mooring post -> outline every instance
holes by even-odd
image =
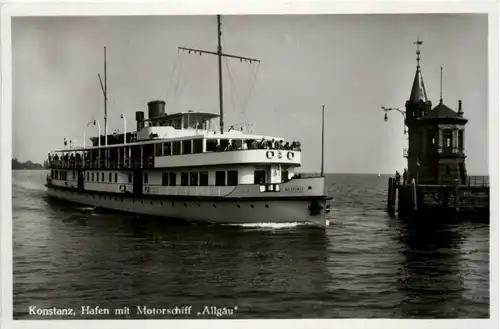
[[[388,181],[388,185],[387,204],[387,211],[391,214],[395,213],[394,212],[394,196],[393,198],[394,193],[393,188],[394,190],[394,178],[392,177],[390,177]]]
[[[459,188],[458,179],[455,179],[454,182],[454,197],[455,211],[458,212],[460,211],[460,203],[459,192]]]
[[[411,195],[413,210],[416,211],[417,211],[417,192],[415,179],[413,178],[411,182]]]

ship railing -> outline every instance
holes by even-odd
[[[488,187],[489,185],[489,177],[487,176],[471,176],[467,177],[466,185],[470,187]]]

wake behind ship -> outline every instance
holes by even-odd
[[[295,170],[301,166],[302,149],[299,142],[286,141],[280,137],[247,133],[244,128],[224,130],[223,118],[221,58],[225,56],[248,61],[258,61],[250,58],[224,54],[220,45],[220,17],[218,16],[219,47],[216,52],[185,48],[178,48],[192,52],[212,54],[219,56],[219,79],[220,115],[201,111],[189,111],[174,113],[166,113],[164,100],[148,102],[148,119],[141,110],[136,112],[136,131],[120,134],[107,134],[107,108],[105,103],[105,133],[91,139],[93,143],[91,147],[66,147],[49,153],[48,160],[51,170],[46,186],[51,197],[86,205],[127,212],[200,222],[224,224],[275,223],[303,223],[323,227],[327,225],[326,215],[329,211],[323,173],[318,177],[301,177]],[[107,87],[105,78],[102,86],[105,102]],[[220,130],[216,130],[213,121],[218,118]]]

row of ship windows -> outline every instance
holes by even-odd
[[[209,186],[209,171],[201,171],[199,172],[181,172],[180,181],[181,186]],[[215,186],[234,186],[238,185],[238,171],[215,171]],[[177,186],[177,177],[176,173],[162,173],[162,186]],[[86,172],[86,181],[91,182],[105,182],[105,173],[93,172]],[[262,184],[265,180],[265,170],[256,170],[254,173],[254,184]],[[67,176],[68,172],[64,171],[52,171],[51,175],[54,180],[67,180]],[[118,173],[108,173],[108,182],[113,182],[114,177],[114,183],[118,183]],[[150,183],[148,173],[143,173],[143,182],[146,184]],[[133,174],[129,172],[128,179],[128,183],[133,183]],[[73,180],[76,180],[76,172],[72,171]]]

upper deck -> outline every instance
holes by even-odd
[[[283,138],[244,133],[242,129],[238,130],[231,127],[228,132],[221,133],[216,130],[211,120],[219,116],[211,113],[190,111],[170,114],[164,113],[164,102],[160,101],[149,102],[149,119],[144,119],[144,112],[136,112],[137,130],[131,133],[116,134],[91,138],[94,146],[88,147],[76,147],[53,150],[49,156],[49,162],[52,168],[87,168],[108,169],[127,168],[131,169],[152,168],[198,167],[203,166],[263,164],[280,164],[292,166],[300,166],[301,160],[300,142],[285,142]]]

